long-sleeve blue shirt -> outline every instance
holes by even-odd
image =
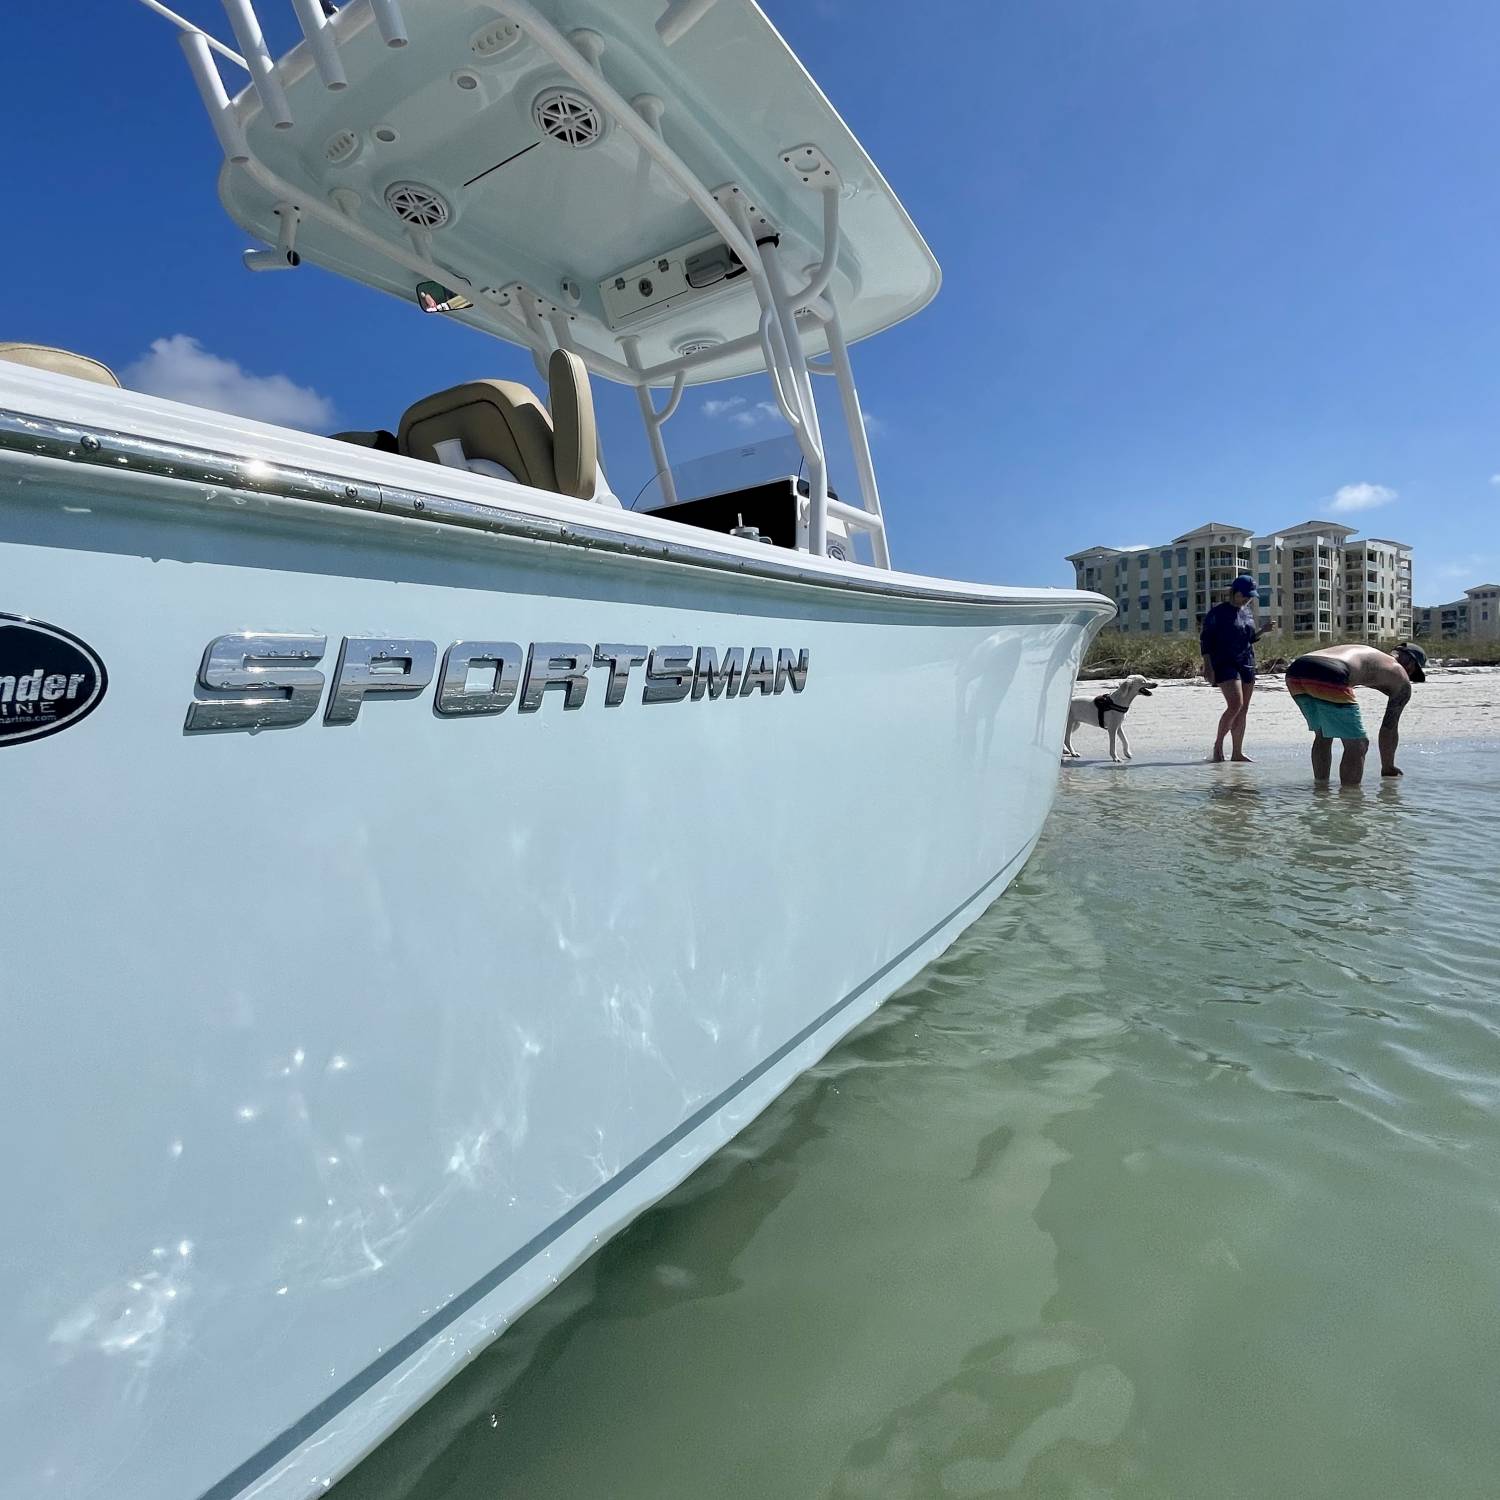
[[[1215,667],[1255,668],[1253,644],[1261,635],[1248,604],[1237,608],[1232,602],[1224,602],[1212,607],[1205,615],[1200,636],[1201,651]]]

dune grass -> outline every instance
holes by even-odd
[[[1086,676],[1123,676],[1135,673],[1159,679],[1188,678],[1199,675],[1201,660],[1196,636],[1134,635],[1108,629],[1095,638],[1086,657],[1083,670]],[[1468,640],[1421,641],[1432,662],[1500,664],[1500,642]],[[1300,653],[1318,647],[1316,639],[1276,635],[1263,637],[1255,646],[1258,668],[1264,672],[1279,672]]]

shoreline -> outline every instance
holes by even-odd
[[[1402,742],[1414,745],[1448,741],[1500,742],[1500,665],[1429,669],[1427,682],[1416,686],[1400,725]],[[1217,689],[1200,679],[1161,679],[1153,695],[1136,699],[1124,725],[1136,760],[1146,751],[1181,753],[1185,763],[1205,763],[1225,700]],[[1257,749],[1308,749],[1312,737],[1297,707],[1285,690],[1283,673],[1269,671],[1258,676],[1247,719],[1246,752],[1253,758]],[[1108,760],[1108,738],[1097,726],[1083,725],[1075,733],[1074,744],[1082,759],[1065,765]],[[1373,739],[1384,711],[1384,695],[1371,689],[1357,690],[1364,722]],[[1120,676],[1078,682],[1075,697],[1105,692],[1125,680]]]

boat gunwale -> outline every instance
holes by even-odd
[[[757,553],[771,550],[755,543],[718,547],[649,533],[672,523],[631,511],[605,512],[655,523],[644,533],[593,522],[576,522],[542,513],[312,468],[302,464],[20,411],[0,405],[0,461],[11,455],[65,462],[94,470],[189,483],[267,498],[314,503],[363,514],[711,570],[858,595],[969,607],[1050,609],[1112,616],[1115,605],[1101,595],[1064,589],[1017,590],[901,575],[857,564],[858,573],[799,554],[797,562]]]

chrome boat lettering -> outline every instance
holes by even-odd
[[[692,648],[685,646],[665,646],[656,648],[651,652],[643,698],[644,703],[677,702],[687,697],[693,686],[695,653]]]
[[[595,659],[595,650],[586,644],[545,642],[532,644],[529,652],[525,683],[521,696],[520,711],[535,712],[541,708],[544,693],[548,687],[562,688],[565,709],[577,709],[583,707],[588,687],[588,672]]]
[[[414,698],[437,678],[432,711],[443,719],[495,716],[518,702],[518,713],[540,712],[548,689],[556,689],[565,710],[580,710],[587,700],[592,668],[605,671],[604,708],[623,706],[634,670],[644,664],[640,702],[650,704],[803,693],[811,662],[808,648],[734,647],[573,643],[458,640],[447,647],[437,672],[437,645],[433,641],[375,636],[343,637],[323,720],[326,725],[352,725],[369,697]],[[297,727],[317,715],[326,676],[317,666],[327,651],[327,638],[319,633],[239,632],[216,637],[205,650],[184,727],[186,733]]]
[[[435,712],[442,716],[491,715],[504,711],[515,698],[519,689],[524,657],[522,649],[517,643],[459,641],[449,647],[444,657],[441,677],[434,704]]]
[[[774,691],[780,694],[789,681],[794,692],[801,692],[805,687],[810,660],[810,653],[805,648],[796,654],[787,648],[778,649]]]
[[[649,654],[648,648],[641,645],[626,645],[606,643],[597,645],[595,649],[595,665],[610,667],[610,672],[605,702],[607,707],[616,707],[623,703],[627,689],[630,672],[633,667],[646,661]]]
[[[758,692],[765,696],[775,692],[776,678],[773,654],[769,647],[759,646],[751,649],[740,689],[740,696],[746,697]]]
[[[726,651],[721,665],[714,647],[699,647],[696,670],[692,691],[693,700],[698,700],[706,694],[711,700],[727,694],[731,698],[738,696],[744,665],[744,648],[734,647]]]
[[[431,682],[436,662],[436,647],[432,642],[423,640],[394,640],[382,637],[346,637],[341,650],[334,684],[324,716],[325,724],[353,724],[357,718],[364,699],[368,696],[413,697]]]
[[[238,632],[216,637],[205,649],[197,678],[201,691],[214,696],[196,696],[188,708],[184,731],[189,733],[213,731],[296,727],[317,713],[325,678],[313,664],[321,660],[326,650],[326,637],[320,634]]]

